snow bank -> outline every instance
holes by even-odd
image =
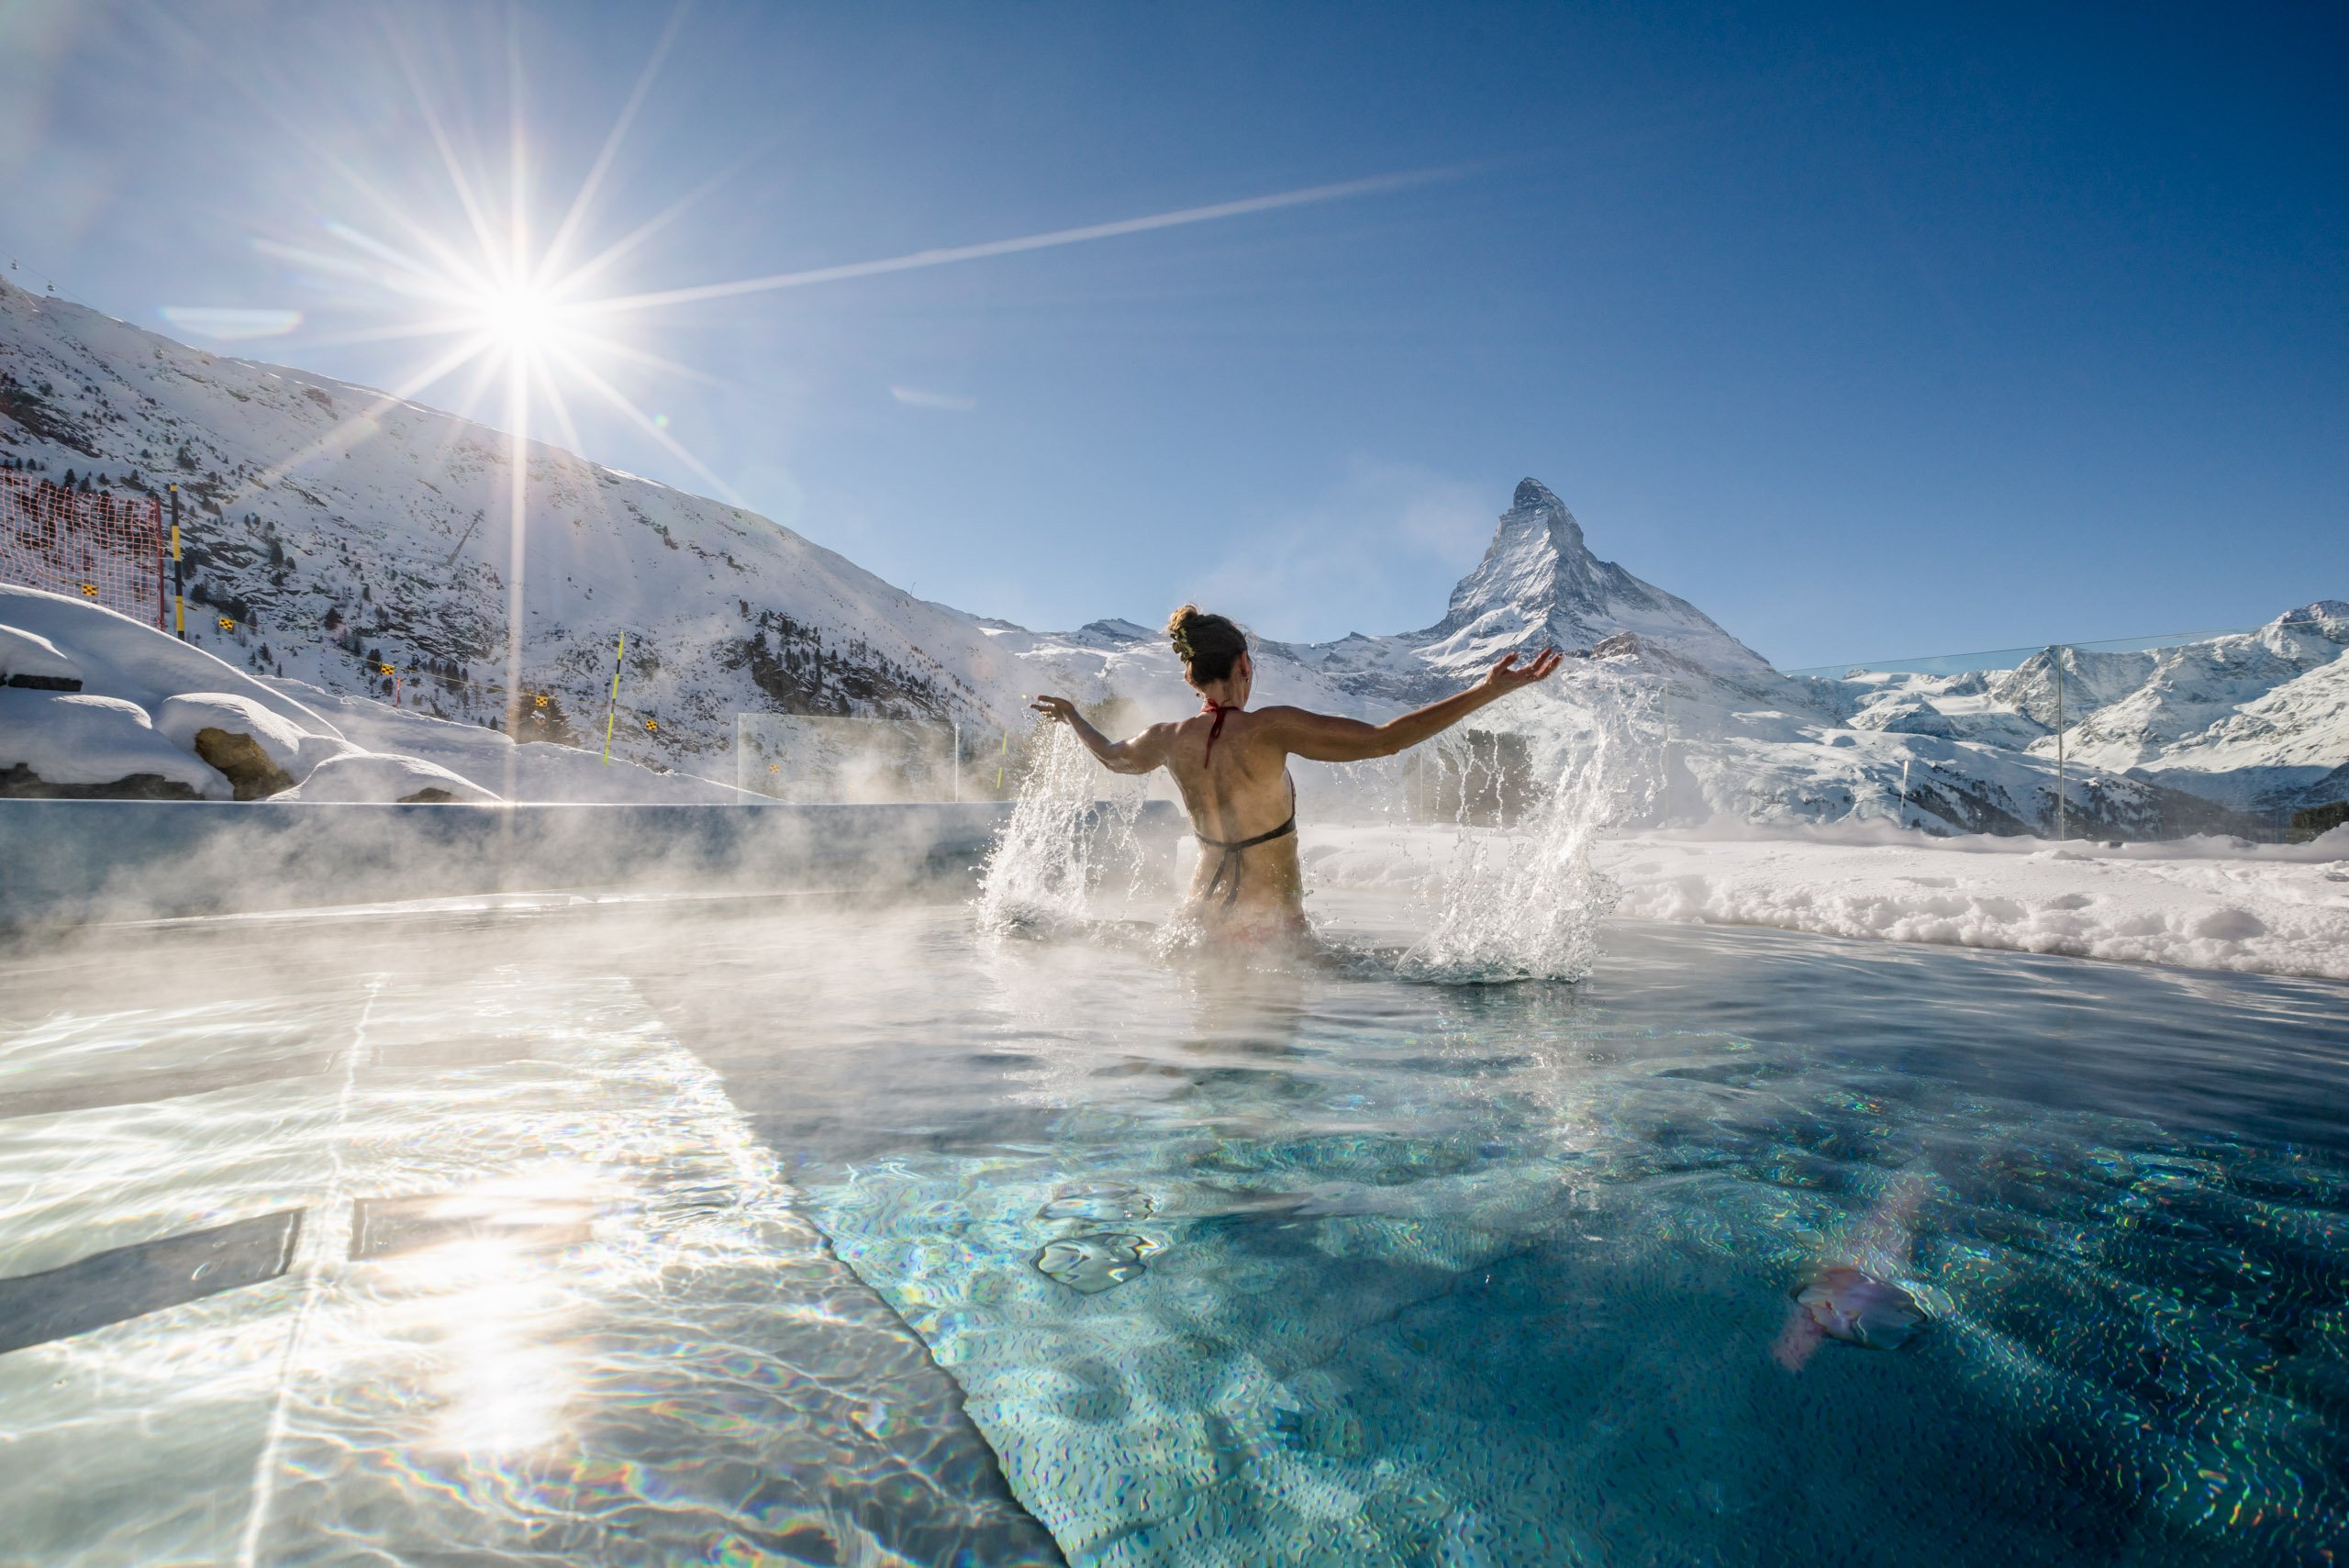
[[[434,791],[460,802],[495,803],[502,797],[450,771],[417,758],[354,751],[319,763],[299,784],[271,798],[287,801],[366,802],[406,801]]]
[[[49,689],[74,689],[81,682],[80,670],[47,638],[12,627],[0,625],[0,684],[25,686],[53,683]]]
[[[276,773],[295,784],[265,799],[398,802],[432,789],[462,800],[717,804],[760,798],[705,779],[662,773],[573,748],[543,743],[518,746],[500,731],[425,717],[291,683],[267,683],[138,620],[81,599],[0,584],[0,676],[28,678],[0,689],[0,776],[26,769],[18,787],[37,793],[42,785],[104,794],[103,786],[150,774],[211,798],[230,798],[237,787],[196,753],[196,737],[207,728],[249,737]],[[243,765],[215,751],[213,759],[244,779]],[[83,684],[79,695],[54,688],[72,680]],[[152,790],[125,784],[124,794]]]
[[[131,701],[95,694],[0,688],[0,773],[21,766],[48,785],[96,786],[151,775],[206,798],[229,799],[233,789],[224,775],[155,731],[146,711]]]
[[[2304,845],[2256,845],[2223,838],[2121,846],[1980,836],[1932,840],[1886,826],[1876,829],[1725,837],[1687,832],[1620,837],[1600,847],[1596,863],[1621,884],[1618,915],[1629,917],[1763,926],[1829,935],[1927,942],[2169,965],[2349,980],[2349,828]],[[1435,828],[1329,828],[1308,830],[1305,854],[1310,884],[1330,888],[1432,892],[1452,860],[1460,831]]]
[[[190,692],[220,693],[245,699],[311,733],[334,734],[327,719],[245,672],[145,623],[89,602],[24,586],[0,584],[0,625],[42,638],[73,663],[87,690],[123,698],[151,712],[169,696]]]
[[[767,797],[685,773],[660,773],[617,757],[607,765],[598,751],[540,741],[518,744],[501,730],[437,717],[364,698],[340,695],[289,680],[278,683],[306,704],[329,716],[340,730],[366,750],[417,757],[459,775],[496,795],[531,802],[718,804],[756,803]]]

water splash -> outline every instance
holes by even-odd
[[[1555,782],[1518,828],[1505,832],[1463,829],[1428,935],[1404,955],[1397,967],[1406,977],[1448,984],[1490,984],[1529,979],[1579,980],[1596,962],[1598,928],[1617,904],[1620,887],[1592,864],[1591,851],[1606,829],[1648,817],[1656,785],[1638,734],[1639,693],[1585,687],[1594,696],[1584,721],[1560,732],[1550,764]]]
[[[1132,883],[1141,875],[1142,855],[1135,831],[1145,793],[1139,784],[1110,776],[1064,726],[1051,723],[1031,748],[1032,762],[1021,780],[1011,815],[996,835],[975,904],[980,929],[993,933],[1030,932],[1082,924],[1092,918],[1094,894],[1119,871]]]

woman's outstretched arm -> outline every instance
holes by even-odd
[[[1293,754],[1315,761],[1339,762],[1361,761],[1394,754],[1437,735],[1497,698],[1552,674],[1563,657],[1556,650],[1547,650],[1522,665],[1514,653],[1505,654],[1478,684],[1464,692],[1379,725],[1290,707],[1264,710],[1276,738]]]
[[[1072,700],[1047,695],[1037,697],[1030,706],[1047,717],[1068,725],[1080,742],[1114,773],[1139,774],[1151,772],[1165,762],[1169,737],[1175,727],[1167,723],[1152,726],[1126,741],[1112,742],[1078,713]]]

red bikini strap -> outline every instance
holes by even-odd
[[[1226,715],[1231,711],[1238,711],[1238,705],[1220,705],[1208,698],[1205,703],[1201,713],[1214,713],[1215,718],[1208,735],[1206,751],[1206,760],[1211,760],[1214,742],[1220,736]]]

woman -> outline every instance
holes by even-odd
[[[1046,717],[1068,724],[1083,744],[1112,772],[1138,775],[1163,766],[1173,773],[1202,849],[1187,911],[1219,931],[1250,934],[1303,930],[1301,872],[1295,836],[1295,794],[1286,768],[1290,755],[1319,762],[1348,762],[1386,756],[1430,739],[1508,693],[1548,677],[1561,662],[1557,651],[1546,650],[1525,665],[1507,654],[1471,689],[1380,725],[1286,706],[1249,710],[1253,669],[1244,633],[1230,619],[1186,604],[1171,617],[1167,629],[1189,684],[1205,701],[1201,712],[1184,720],[1153,725],[1130,740],[1113,743],[1079,715],[1067,698],[1043,695],[1032,706]]]

